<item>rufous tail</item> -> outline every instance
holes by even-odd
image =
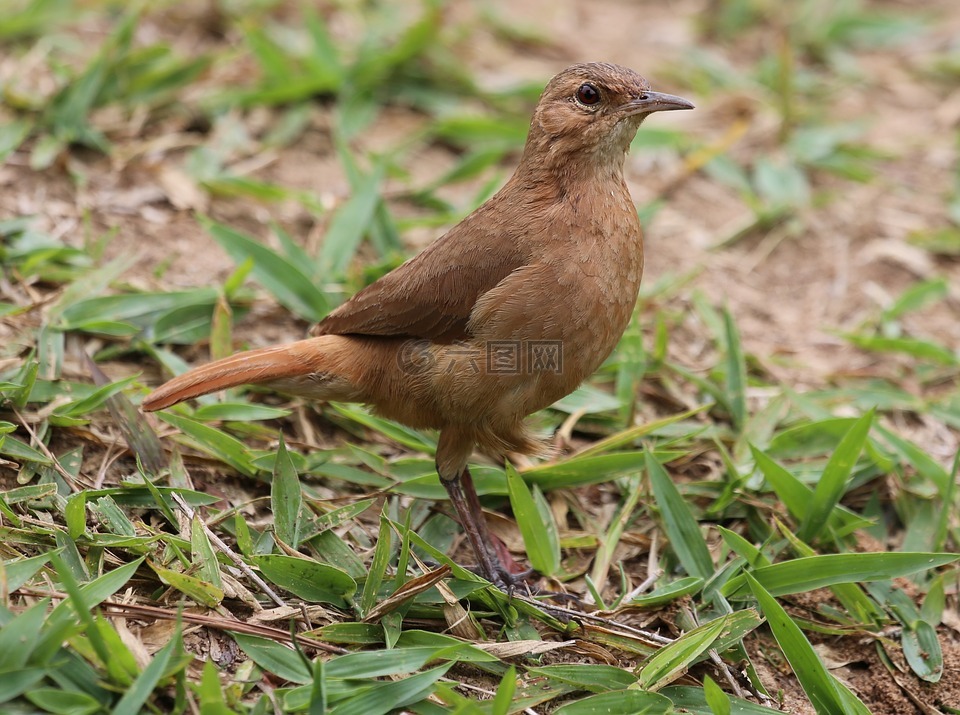
[[[193,369],[167,382],[145,398],[142,404],[144,411],[156,411],[208,393],[248,384],[270,385],[284,391],[297,392],[316,399],[354,399],[355,388],[343,369],[343,338],[339,336],[322,336],[293,343],[243,352]]]

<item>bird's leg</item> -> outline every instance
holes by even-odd
[[[441,480],[458,515],[463,529],[478,560],[478,564],[483,576],[502,589],[509,591],[527,576],[529,572],[515,575],[504,566],[494,550],[491,536],[482,513],[482,509],[468,467],[464,466],[461,472],[448,479],[441,474]]]

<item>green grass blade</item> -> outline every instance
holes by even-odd
[[[791,666],[803,689],[819,715],[841,715],[849,712],[838,690],[835,679],[831,676],[809,642],[798,627],[771,594],[767,592],[759,582],[746,573],[746,583],[758,601],[761,609],[784,655]]]
[[[711,677],[707,676],[704,679],[704,693],[705,699],[713,715],[731,715],[731,703],[730,699]]]
[[[25,697],[33,704],[40,708],[45,712],[56,713],[64,713],[70,715],[92,715],[103,711],[102,703],[88,694],[82,692],[59,690],[51,688],[41,688],[25,692]]]
[[[636,475],[625,480],[626,495],[622,502],[615,518],[611,520],[606,533],[601,536],[601,542],[595,553],[593,566],[590,575],[590,582],[593,590],[592,584],[598,584],[601,590],[607,579],[610,567],[617,547],[640,499],[642,493],[640,476]],[[598,605],[602,602],[597,600]]]
[[[17,697],[32,689],[48,675],[49,669],[45,667],[32,667],[5,673],[0,680],[0,703],[4,703]]]
[[[904,656],[913,671],[923,680],[935,684],[941,680],[944,670],[944,661],[943,654],[936,630],[930,623],[918,619],[901,633],[901,642]]]
[[[349,600],[356,591],[357,585],[355,580],[344,571],[333,566],[319,563],[309,559],[274,554],[259,556],[255,562],[264,575],[273,583],[310,602],[329,603],[342,608],[350,607]]]
[[[825,554],[795,559],[755,569],[750,577],[746,574],[733,578],[723,587],[722,592],[725,596],[741,595],[746,591],[748,581],[753,580],[761,584],[766,591],[775,597],[796,593],[801,593],[836,584],[887,580],[943,566],[958,561],[960,555],[928,553],[871,553]]]
[[[451,665],[440,666],[393,682],[377,684],[372,688],[336,705],[329,710],[329,715],[385,715],[426,698],[434,689],[438,680],[444,676]]]
[[[696,715],[715,715],[718,711],[712,707],[705,693],[705,689],[689,686],[669,686],[660,692],[669,698],[677,708],[681,708],[680,712]],[[763,706],[750,701],[730,696],[723,693],[730,705],[730,715],[783,715],[783,711]]]
[[[49,600],[43,599],[4,624],[0,630],[0,673],[8,674],[13,671],[21,670],[27,665],[45,621]]]
[[[220,682],[218,669],[212,660],[205,660],[201,677],[196,689],[201,713],[205,715],[233,715],[233,711],[227,707],[224,690]]]
[[[860,584],[855,582],[830,585],[831,589],[846,611],[848,617],[855,618],[865,624],[881,625],[886,619],[885,613],[864,592]],[[800,557],[812,557],[817,555],[814,549],[800,540],[781,522],[777,519],[777,526],[781,533]]]
[[[361,617],[365,617],[375,605],[380,587],[384,580],[392,549],[393,533],[385,513],[380,521],[379,532],[373,559],[370,564],[361,597],[359,609]]]
[[[686,596],[692,596],[700,591],[705,583],[703,578],[687,576],[663,586],[659,586],[648,593],[635,597],[629,601],[629,605],[644,608],[650,608],[663,606]]]
[[[283,305],[296,314],[310,321],[319,321],[332,307],[324,293],[317,288],[301,267],[279,255],[263,244],[244,234],[229,227],[207,219],[203,224],[213,237],[238,264],[248,259],[253,259],[252,275],[260,283]]]
[[[246,446],[239,440],[218,429],[172,412],[165,411],[156,413],[160,419],[176,427],[192,439],[192,444],[197,448],[221,460],[241,473],[247,476],[255,476],[256,470],[252,463],[252,457]]]
[[[380,188],[385,172],[385,164],[381,162],[376,165],[373,171],[354,186],[351,198],[342,206],[335,211],[325,235],[324,242],[317,260],[317,274],[326,279],[342,275],[346,271],[373,219],[380,195]]]
[[[874,419],[875,411],[871,410],[855,422],[844,436],[828,462],[814,492],[808,511],[798,531],[799,538],[808,543],[825,527],[832,511],[844,493],[847,481],[865,443]]]
[[[399,647],[389,650],[378,650],[350,653],[338,656],[327,661],[327,677],[331,679],[353,678],[351,679],[386,677],[415,672],[430,662],[436,660],[448,660],[466,662],[495,663],[497,658],[472,645],[454,640],[453,645],[445,639],[438,639],[434,645],[410,645],[416,639],[407,637]]]
[[[960,359],[954,351],[945,345],[928,340],[909,338],[890,338],[877,336],[846,334],[843,337],[858,347],[867,350],[886,353],[900,353],[921,360],[929,361],[940,365],[951,366],[960,365]]]
[[[507,484],[511,506],[523,539],[531,566],[543,575],[552,576],[557,573],[560,563],[560,548],[557,528],[550,510],[538,488],[534,486],[535,493],[531,494],[523,479],[508,461],[506,467]]]
[[[594,695],[569,703],[565,704],[553,711],[555,715],[605,715],[611,713],[631,713],[631,715],[670,715],[675,712],[673,705],[669,699],[658,693],[648,692],[637,690],[622,690]]]
[[[222,590],[223,585],[220,567],[216,553],[203,527],[203,523],[199,515],[195,514],[191,522],[191,547],[192,563],[198,576],[201,580],[217,589]]]
[[[671,546],[689,575],[708,579],[714,574],[714,564],[708,548],[699,527],[688,506],[665,470],[648,450],[645,454],[646,467],[658,508]]]
[[[203,579],[152,563],[150,565],[162,583],[178,591],[197,603],[210,608],[215,608],[220,605],[224,597],[224,590],[212,584]]]
[[[707,410],[711,405],[702,405],[695,408],[652,421],[624,430],[604,439],[600,440],[577,452],[573,459],[583,459],[609,452],[633,443],[643,437],[652,434],[695,416]]]
[[[10,154],[16,151],[29,134],[31,130],[31,124],[24,120],[16,120],[5,122],[0,128],[0,164],[5,163]]]
[[[710,649],[726,625],[727,617],[721,617],[686,633],[669,645],[662,648],[643,666],[638,675],[639,684],[646,690],[656,690],[668,684],[680,676],[702,655]]]
[[[513,700],[517,685],[516,667],[511,665],[503,677],[495,695],[491,702],[491,715],[509,715],[510,711],[510,707]]]
[[[183,653],[183,646],[179,623],[173,637],[166,645],[155,654],[151,661],[125,693],[119,702],[114,706],[113,715],[137,715],[142,712],[143,707],[163,677],[168,676],[168,670],[172,662]],[[183,667],[189,662],[184,660]]]
[[[742,429],[746,421],[746,365],[741,340],[732,315],[726,307],[723,312],[725,342],[727,350],[726,388],[734,426],[737,430]]]
[[[243,633],[230,632],[237,644],[250,659],[265,671],[285,680],[299,684],[311,684],[312,676],[311,671],[300,654],[289,647],[268,639]]]
[[[814,490],[804,484],[787,470],[751,444],[750,449],[757,466],[777,495],[798,522],[804,521],[807,517],[813,498]],[[846,509],[837,503],[831,512],[828,523],[841,536],[862,527],[869,526],[871,522],[858,516]]]
[[[286,447],[285,439],[281,436],[274,466],[273,479],[271,485],[271,507],[274,517],[274,526],[277,538],[293,548],[298,548],[301,533],[302,487],[296,468]]]
[[[349,420],[360,424],[383,434],[409,449],[433,455],[436,450],[436,442],[429,437],[417,431],[394,422],[373,415],[365,408],[355,404],[339,403],[330,403],[335,411]]]
[[[78,591],[85,608],[90,609],[95,607],[125,586],[145,559],[140,558],[103,574],[94,580],[79,587]],[[64,638],[61,628],[77,622],[78,616],[74,608],[74,602],[67,598],[54,608],[47,620],[47,624],[38,646],[52,652],[59,648]]]
[[[30,581],[43,567],[49,561],[50,557],[59,552],[53,551],[32,557],[8,561],[0,563],[0,578],[7,593],[12,593]]]
[[[875,428],[878,434],[893,447],[903,460],[912,465],[917,472],[936,486],[942,499],[946,500],[952,484],[948,471],[931,456],[919,448],[916,444],[878,424]]]
[[[601,692],[627,689],[637,683],[637,678],[634,673],[611,665],[586,663],[576,664],[559,664],[528,668],[527,673],[532,676],[545,676],[549,678],[574,685],[580,689],[592,692]]]

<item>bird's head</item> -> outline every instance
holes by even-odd
[[[579,159],[585,161],[607,157],[620,162],[642,121],[654,112],[695,108],[692,103],[680,97],[652,91],[647,80],[628,68],[607,63],[587,63],[571,66],[554,77],[547,85],[541,96],[532,119],[527,150],[546,159],[567,161]]]

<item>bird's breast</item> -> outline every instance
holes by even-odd
[[[411,343],[412,355],[401,354],[402,371],[408,375],[392,404],[414,423],[406,414],[414,404],[430,403],[429,413],[439,417],[437,425],[465,423],[510,425],[570,393],[610,355],[630,321],[638,293],[643,267],[641,232],[634,205],[626,192],[608,188],[601,196],[582,195],[579,205],[574,200],[556,205],[540,224],[527,222],[525,232],[531,246],[529,263],[516,269],[477,301],[469,320],[467,338],[450,344]],[[414,395],[408,388],[412,377],[420,387]],[[398,418],[390,409],[383,413]]]
[[[604,218],[601,223],[582,228],[562,250],[557,250],[549,260],[555,265],[555,280],[539,287],[539,303],[531,303],[529,311],[531,341],[525,346],[532,376],[524,393],[526,408],[530,412],[542,409],[568,394],[599,367],[615,348],[631,319],[638,295],[643,269],[642,234],[632,202],[615,194],[608,204],[593,214]]]

